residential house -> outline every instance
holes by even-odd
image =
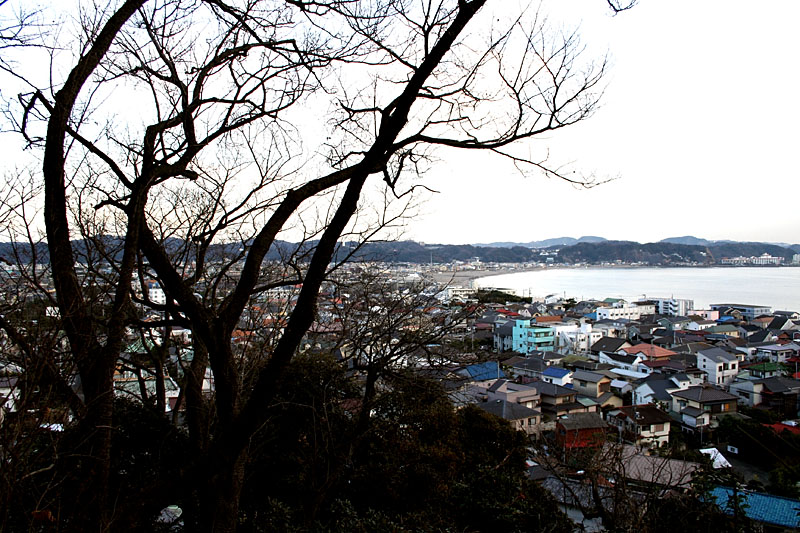
[[[532,355],[528,357],[515,357],[503,362],[504,365],[508,367],[508,372],[514,376],[521,378],[522,381],[529,381],[535,379],[539,379],[544,371],[549,367],[548,362],[543,358],[537,355]]]
[[[529,435],[533,435],[538,433],[538,427],[541,421],[541,412],[537,410],[515,402],[499,399],[476,403],[476,406],[483,410],[510,422],[515,429],[522,431]]]
[[[748,372],[749,378],[754,380],[785,375],[787,371],[785,366],[781,363],[769,362],[762,362],[760,363],[752,364],[746,367],[746,371]]]
[[[668,444],[669,440],[670,425],[672,420],[671,416],[651,403],[651,404],[623,406],[608,412],[605,420],[612,426],[616,427],[623,439],[639,446],[657,447]]]
[[[559,418],[556,423],[556,441],[561,448],[570,450],[575,449],[600,447],[606,440],[606,432],[608,428],[608,424],[596,413],[575,413]]]
[[[786,316],[774,316],[770,322],[767,326],[768,329],[773,330],[790,330],[795,328],[793,320]]]
[[[612,406],[622,406],[622,400],[611,391],[611,386],[612,378],[600,373],[593,372],[582,370],[577,370],[573,373],[572,380],[573,388],[580,394],[590,398],[598,403],[601,407]]]
[[[562,386],[568,385],[572,383],[572,376],[573,372],[564,368],[556,366],[549,366],[542,372],[541,377],[542,381]]]
[[[725,335],[725,336],[737,338],[744,336],[742,332],[737,326],[730,324],[719,324],[705,329],[704,332],[711,334]]]
[[[590,347],[590,353],[597,355],[601,352],[618,352],[623,349],[631,346],[627,339],[615,337],[603,336]]]
[[[748,322],[748,324],[753,326],[759,329],[763,329],[768,328],[769,324],[773,321],[774,317],[771,315],[766,315],[764,316],[760,316],[753,319]]]
[[[773,344],[757,347],[755,357],[760,360],[765,360],[778,363],[782,363],[793,357],[800,355],[800,345],[791,343],[783,345]]]
[[[640,353],[630,355],[625,353],[603,352],[599,352],[599,362],[609,364],[615,368],[636,372],[640,372],[639,365],[647,359]]]
[[[591,346],[597,342],[602,336],[601,332],[597,331],[593,331],[591,324],[580,322],[582,323],[560,324],[553,324],[556,337],[556,349],[564,353],[580,354],[584,354],[589,352]]]
[[[598,307],[596,311],[598,321],[599,320],[617,320],[621,319],[638,320],[644,314],[648,314],[648,309],[633,305],[624,304],[605,307]]]
[[[643,322],[636,324],[630,324],[627,329],[627,338],[631,340],[632,343],[641,343],[653,338],[653,331],[661,327],[659,324],[647,322],[648,323]]]
[[[710,492],[710,496],[719,508],[729,515],[733,515],[736,511],[730,500],[737,498],[738,508],[748,518],[756,522],[759,531],[797,531],[800,527],[800,515],[798,511],[800,507],[800,501],[779,496],[719,486],[713,488]]]
[[[800,380],[783,377],[772,377],[758,380],[744,380],[733,383],[730,387],[730,392],[737,395],[740,403],[753,407],[761,407],[774,412],[784,418],[793,419],[797,417],[800,406]]]
[[[460,375],[472,381],[480,381],[493,380],[507,377],[505,373],[500,367],[499,363],[491,361],[479,363],[462,367],[456,370],[456,374]]]
[[[498,379],[486,389],[487,397],[488,401],[494,401],[499,399],[520,404],[530,408],[537,408],[540,403],[540,395],[535,386],[515,383],[506,379]]]
[[[733,316],[735,312],[738,312],[743,319],[748,320],[752,320],[759,316],[772,314],[770,307],[764,306],[745,304],[734,304],[727,303],[723,304],[711,304],[711,310],[719,311],[721,314],[725,314]]]
[[[578,402],[577,397],[578,393],[573,389],[550,383],[539,381],[535,385],[540,394],[541,407],[541,411],[552,418],[555,418],[574,413],[594,412],[597,409],[595,405],[588,406]]]
[[[656,320],[656,321],[660,326],[665,328],[669,331],[672,331],[685,329],[692,320],[685,316],[668,316],[666,317],[662,317]]]
[[[778,340],[778,335],[775,331],[767,329],[762,329],[764,330],[757,331],[750,334],[746,337],[748,343],[773,343]]]
[[[620,350],[621,353],[632,355],[640,355],[644,358],[650,360],[662,360],[670,358],[677,354],[674,351],[650,344],[646,343],[640,343]]]
[[[18,387],[18,377],[9,375],[0,376],[0,422],[2,422],[3,410],[15,413],[17,404],[20,398],[20,391]]]
[[[719,319],[719,311],[696,309],[691,309],[686,312],[686,316],[698,316],[706,320],[710,320],[715,321]]]
[[[709,384],[705,384],[671,392],[672,400],[671,410],[680,416],[684,425],[690,428],[711,427],[716,426],[716,417],[723,414],[735,413],[737,409],[737,396]]]
[[[712,320],[708,320],[700,318],[695,318],[685,325],[685,329],[692,331],[700,331],[705,330],[712,327],[716,325],[716,322]]]
[[[555,347],[555,329],[551,326],[535,324],[532,319],[516,319],[514,322],[512,344],[512,349],[519,353],[530,353],[536,351],[552,351]]]
[[[677,390],[688,388],[690,385],[689,378],[682,374],[664,374],[654,373],[634,383],[633,392],[633,404],[648,404],[652,403],[668,408],[672,403],[672,399],[671,392]]]
[[[705,371],[707,375],[707,381],[716,385],[726,385],[733,381],[739,371],[739,358],[735,355],[719,347],[715,347],[697,352],[697,364],[699,369]]]
[[[493,345],[496,352],[501,353],[512,350],[513,346],[513,329],[516,322],[509,320],[505,322],[494,326],[493,335]]]
[[[618,338],[625,338],[628,334],[628,327],[629,321],[625,320],[624,321],[610,320],[598,320],[593,323],[593,331],[599,331],[603,337]]]

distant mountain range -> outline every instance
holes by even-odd
[[[525,243],[501,241],[497,242],[478,244],[474,246],[487,247],[501,247],[506,248],[518,246],[522,246],[530,248],[548,248],[554,246],[569,246],[581,243],[591,243],[610,242],[603,237],[591,236],[584,236],[577,239],[570,237],[562,237],[529,242]],[[659,243],[678,244],[702,246],[715,246],[725,244],[730,244],[740,242],[729,240],[709,240],[692,236],[681,236],[662,239]],[[800,245],[796,244],[782,243],[776,243],[765,243],[793,249],[800,252]]]
[[[471,261],[476,259],[489,263],[553,262],[563,264],[592,264],[621,262],[654,265],[670,265],[693,264],[707,265],[718,264],[722,258],[759,256],[763,254],[784,258],[784,262],[790,262],[794,254],[800,253],[800,244],[783,246],[769,243],[713,241],[688,236],[665,239],[656,243],[641,243],[629,241],[611,241],[599,237],[563,238],[534,241],[525,245],[517,243],[494,243],[495,245],[464,245],[428,244],[411,241],[376,241],[361,245],[351,242],[341,243],[334,259],[342,260],[348,257],[358,260],[415,263],[448,263],[454,261]],[[48,248],[42,243],[32,249],[24,245],[15,246],[10,243],[0,243],[0,262],[15,263],[14,256],[26,263],[34,254],[38,262],[48,262]],[[267,255],[266,260],[281,260],[299,249],[305,256],[316,243],[310,242],[299,244],[277,241]],[[234,258],[244,250],[245,243],[214,244],[208,251],[209,260]],[[104,256],[119,259],[122,241],[114,236],[103,239]],[[84,241],[73,241],[73,248],[80,262],[83,257],[98,255],[88,249]],[[176,239],[167,243],[168,250],[178,250],[184,242]]]
[[[577,239],[570,237],[564,237],[554,238],[537,241],[533,241],[526,243],[504,242],[497,242],[481,244],[475,244],[475,246],[482,247],[494,247],[509,248],[519,246],[530,248],[548,248],[554,246],[564,246],[587,242],[592,243],[604,242],[608,240],[602,237],[590,236],[583,236]]]
[[[489,245],[461,245],[425,244],[412,241],[386,242],[372,242],[362,247],[357,256],[362,258],[392,262],[427,263],[447,263],[455,260],[466,261],[478,259],[484,262],[512,262],[551,261],[564,264],[585,263],[593,264],[614,262],[639,263],[654,265],[698,264],[717,265],[722,258],[759,256],[763,254],[784,258],[784,262],[790,262],[795,253],[800,253],[800,244],[781,246],[775,244],[727,241],[710,241],[689,236],[666,239],[659,242],[642,244],[630,241],[612,241],[597,237],[583,237],[576,239],[567,237],[522,243],[500,242]]]

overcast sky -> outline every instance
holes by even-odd
[[[800,172],[796,157],[800,154],[800,103],[797,96],[800,88],[800,34],[796,27],[800,14],[800,1],[790,0],[760,2],[644,0],[632,10],[611,17],[604,0],[545,0],[543,9],[556,21],[578,26],[588,54],[601,56],[608,50],[612,62],[602,106],[590,120],[539,141],[554,161],[573,161],[582,172],[619,179],[589,190],[580,190],[558,180],[522,176],[492,158],[471,154],[443,154],[444,160],[428,174],[427,183],[440,192],[424,203],[422,214],[409,224],[404,237],[432,243],[481,243],[497,241],[524,242],[562,236],[598,235],[606,238],[651,242],[674,236],[691,235],[711,239],[753,240],[800,243]]]
[[[704,238],[800,243],[800,167],[796,160],[800,150],[800,63],[797,59],[800,48],[800,0],[777,0],[754,3],[735,0],[643,0],[632,10],[613,16],[604,0],[544,0],[542,10],[555,26],[578,27],[588,60],[609,55],[611,65],[601,106],[590,120],[535,141],[538,153],[548,153],[553,164],[572,162],[577,171],[615,180],[591,189],[579,189],[563,181],[536,176],[523,177],[510,165],[483,153],[440,152],[441,161],[426,175],[424,184],[440,192],[429,196],[416,217],[408,223],[401,237],[432,243],[485,243],[499,241],[526,242],[556,237],[591,235],[614,239],[650,242],[685,234]],[[21,138],[4,136],[8,166],[14,164]],[[501,0],[511,7],[527,0]]]

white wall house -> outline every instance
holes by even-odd
[[[648,314],[639,306],[627,304],[617,307],[598,307],[596,311],[597,316],[597,320],[614,320],[621,319],[638,320],[642,314]]]
[[[602,336],[601,331],[594,331],[591,324],[573,324],[552,324],[555,331],[556,339],[556,350],[562,353],[574,353],[579,354],[588,353],[591,347],[595,342],[599,341]]]
[[[732,382],[735,378],[739,371],[739,359],[737,356],[717,347],[697,352],[697,367],[707,373],[707,381],[716,385],[726,385]]]

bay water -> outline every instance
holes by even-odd
[[[649,297],[693,299],[696,309],[708,309],[711,304],[732,303],[769,306],[776,310],[800,311],[800,267],[712,267],[708,268],[592,267],[558,267],[479,278],[474,281],[474,287],[514,289],[518,295],[528,297],[543,297],[550,294],[557,294],[567,298],[586,299],[623,298],[629,301],[643,300]]]

